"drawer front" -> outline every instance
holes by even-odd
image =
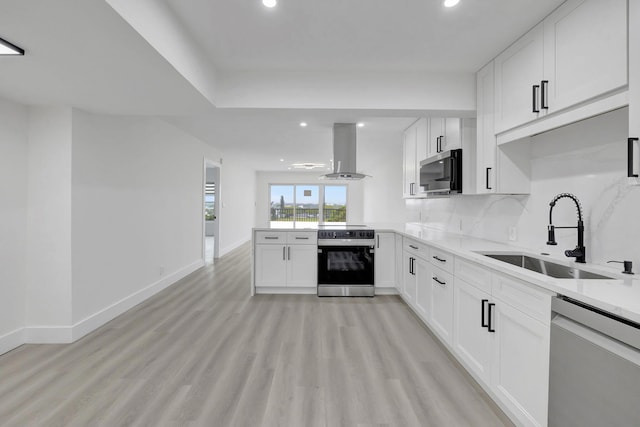
[[[436,266],[435,265],[432,269],[430,281],[433,286],[442,286],[453,287],[453,275],[445,270]]]
[[[447,252],[434,248],[430,248],[430,260],[432,264],[446,271],[452,275],[454,271],[454,256]]]
[[[279,244],[281,245],[286,243],[286,232],[257,231],[255,235],[255,243],[266,244]]]
[[[297,232],[287,232],[287,244],[302,244],[317,245],[317,232],[304,231]]]
[[[467,283],[491,295],[492,280],[491,277],[491,270],[484,268],[481,266],[472,262],[467,261],[457,256],[455,263],[455,276]]]
[[[403,247],[404,245],[404,250],[424,259],[428,259],[429,254],[429,250],[428,246],[422,243],[408,238],[404,238]]]
[[[495,273],[492,275],[492,297],[499,299],[526,314],[546,324],[550,324],[551,312],[551,293],[535,288],[531,285],[514,278]]]

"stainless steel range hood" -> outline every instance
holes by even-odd
[[[330,179],[345,179],[358,180],[367,177],[368,175],[356,172],[356,123],[334,123],[333,128],[333,151],[334,155],[333,164],[334,169],[333,173],[324,175],[323,178]]]

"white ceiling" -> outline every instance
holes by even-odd
[[[462,0],[455,8],[444,8],[441,0],[279,0],[274,9],[265,8],[259,0],[157,0],[166,2],[209,55],[218,68],[226,70],[274,70],[438,70],[474,72],[559,5],[563,0]]]
[[[215,108],[164,57],[103,0],[2,0],[0,35],[28,51],[24,57],[0,57],[0,96],[30,105],[65,105],[102,113],[158,115],[226,152],[242,150],[247,160],[262,170],[286,169],[292,162],[328,162],[332,151],[331,125],[335,122],[366,122],[366,127],[359,130],[359,147],[364,146],[369,135],[399,135],[421,112],[405,110],[359,110]],[[214,67],[228,75],[238,71],[273,72],[309,71],[317,79],[325,72],[423,72],[474,72],[560,4],[563,0],[463,0],[453,9],[442,8],[441,0],[321,0],[280,0],[276,9],[265,9],[259,0],[145,0],[144,4],[166,4],[188,36]],[[300,120],[310,123],[304,130],[298,126]],[[312,98],[304,104],[314,109]]]

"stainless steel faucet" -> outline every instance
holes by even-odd
[[[555,229],[572,228],[577,228],[577,238],[578,240],[576,248],[572,250],[566,250],[564,254],[568,257],[575,257],[577,262],[582,263],[586,263],[586,249],[584,245],[584,225],[581,205],[578,199],[575,195],[568,193],[561,193],[554,197],[554,198],[550,203],[548,237],[547,245],[557,245],[555,238]],[[578,222],[576,227],[567,226],[557,227],[553,225],[552,216],[552,212],[556,202],[563,198],[568,198],[574,201],[576,205],[578,217]]]

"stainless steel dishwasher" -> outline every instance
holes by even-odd
[[[560,296],[553,299],[552,308],[554,315],[551,325],[551,347],[549,394],[549,427],[615,427],[640,427],[640,325],[570,298]]]

